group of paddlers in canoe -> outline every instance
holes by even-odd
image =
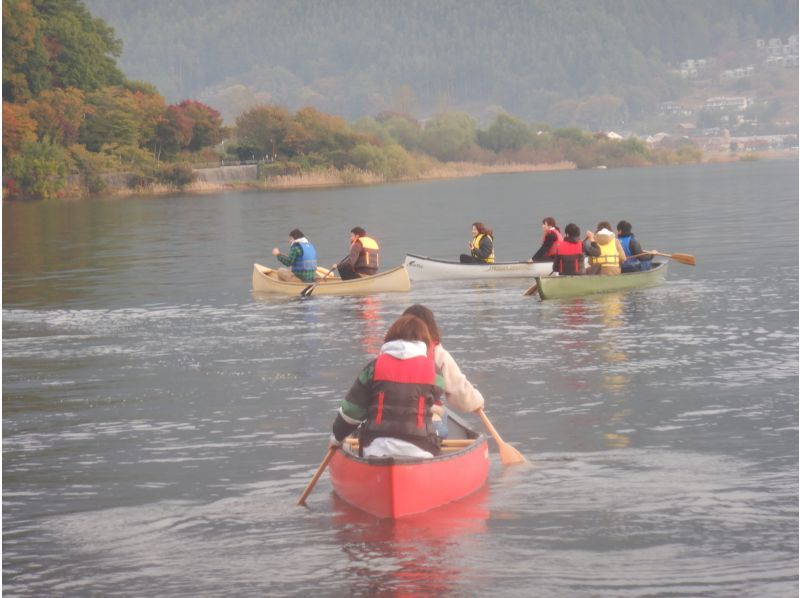
[[[605,221],[598,223],[595,231],[587,231],[582,239],[580,227],[573,223],[568,223],[562,232],[553,217],[547,217],[542,220],[543,235],[541,245],[528,262],[553,262],[553,272],[563,275],[596,274],[603,275],[616,275],[626,272],[633,272],[649,270],[653,256],[657,254],[655,250],[643,251],[641,245],[632,232],[632,226],[628,221],[622,220],[617,225],[615,234],[612,230],[611,224]],[[469,244],[470,254],[460,254],[460,263],[494,263],[495,259],[492,230],[480,222],[474,222],[472,228],[472,239]],[[588,269],[586,263],[588,257]]]
[[[273,248],[272,253],[284,267],[277,270],[278,278],[286,282],[313,282],[320,277],[316,250],[314,246],[299,229],[294,229],[289,234],[290,249],[288,254],[283,254],[278,247]],[[341,280],[349,280],[377,274],[379,266],[379,246],[376,240],[368,236],[366,232],[362,227],[356,226],[350,230],[350,247],[347,256],[329,269],[323,276],[327,276],[334,271],[338,271]]]
[[[605,221],[598,223],[595,231],[587,231],[582,239],[580,227],[573,223],[566,224],[563,233],[552,216],[542,219],[542,245],[527,262],[553,264],[552,271],[561,275],[595,274],[608,275],[649,270],[656,250],[644,251],[632,231],[632,225],[626,220],[619,221],[614,234],[611,224]],[[378,272],[380,248],[378,242],[367,234],[362,227],[357,226],[350,230],[350,247],[346,257],[326,271],[318,266],[316,248],[298,228],[289,233],[289,253],[284,255],[276,246],[271,252],[284,267],[277,269],[276,274],[281,281],[312,283],[337,271],[341,280],[350,280],[374,275]],[[469,253],[459,255],[459,262],[463,264],[495,264],[493,231],[479,221],[472,224],[472,238],[468,244]]]

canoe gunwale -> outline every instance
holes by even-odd
[[[444,452],[431,458],[407,457],[362,457],[351,447],[343,448],[347,445],[345,442],[341,451],[342,455],[359,463],[371,466],[379,466],[388,467],[400,465],[404,466],[411,465],[423,465],[437,462],[441,462],[462,457],[470,452],[488,444],[488,437],[483,434],[478,434],[478,436],[471,439],[473,442],[456,451],[450,451]]]
[[[598,294],[606,294],[641,290],[654,287],[664,282],[668,269],[668,262],[656,262],[651,269],[646,271],[630,272],[614,276],[590,275],[575,275],[535,277],[538,293],[542,300],[548,300],[567,299]],[[599,284],[596,288],[576,286],[570,289],[568,285],[579,283],[590,283],[596,280]],[[556,289],[552,290],[554,284]]]
[[[497,261],[490,263],[483,262],[465,263],[453,260],[448,260],[441,258],[437,258],[415,254],[407,253],[406,256],[409,257],[442,264],[447,265],[469,267],[501,266],[518,265],[527,265],[533,263],[526,260],[514,261]]]
[[[498,261],[490,263],[480,262],[468,263],[407,253],[403,262],[413,282],[425,282],[451,280],[464,280],[469,281],[480,280],[530,279],[538,275],[544,275],[552,271],[552,262],[510,261]]]
[[[283,281],[268,274],[277,271],[258,263],[253,263],[252,288],[253,293],[292,296],[299,296],[301,291],[312,284],[316,284],[314,294],[323,295],[362,295],[387,292],[408,292],[411,286],[410,279],[404,265],[400,265],[373,275],[349,280],[343,280],[335,278],[322,281],[318,280],[313,283],[297,281]]]

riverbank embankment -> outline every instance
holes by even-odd
[[[324,188],[351,186],[376,185],[389,183],[462,178],[493,174],[574,170],[578,167],[568,160],[556,163],[538,164],[511,164],[487,165],[470,162],[453,162],[441,164],[412,176],[388,178],[372,172],[353,168],[337,169],[332,167],[305,173],[278,175],[263,175],[258,164],[228,165],[194,169],[195,180],[180,189],[168,185],[154,184],[143,188],[131,189],[126,184],[126,176],[119,174],[103,176],[108,187],[106,194],[117,197],[172,194],[178,192],[188,194],[200,194],[247,190],[282,190]],[[798,160],[798,150],[793,148],[758,153],[724,152],[704,153],[700,164],[761,160]]]
[[[353,168],[340,169],[330,168],[315,170],[311,172],[286,175],[261,176],[258,165],[237,165],[195,169],[196,180],[183,187],[180,192],[191,194],[211,193],[229,190],[279,190],[321,188],[348,186],[375,185],[387,183],[461,178],[491,174],[569,170],[577,168],[574,163],[565,161],[551,164],[516,164],[488,165],[466,162],[454,162],[435,167],[414,176],[391,179],[372,172]],[[164,185],[154,185],[141,190],[132,190],[122,185],[112,184],[109,193],[116,196],[166,194],[175,192],[175,188]]]

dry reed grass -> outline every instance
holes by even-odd
[[[217,182],[195,181],[181,190],[162,184],[156,184],[140,190],[121,188],[110,189],[109,193],[120,197],[134,195],[160,195],[178,192],[201,194],[230,190],[259,188],[268,189],[296,189],[380,184],[388,182],[460,178],[492,174],[547,171],[575,169],[575,164],[568,162],[562,162],[550,164],[516,164],[486,165],[472,162],[432,163],[420,174],[391,180],[374,172],[353,168],[337,169],[332,167],[294,175],[269,176],[265,181],[237,181]]]
[[[277,189],[379,184],[390,182],[386,177],[372,172],[353,168],[341,170],[330,168],[296,175],[283,175],[269,177],[264,184],[264,188]],[[512,164],[490,165],[467,162],[454,162],[434,165],[418,175],[393,179],[391,181],[406,181],[459,178],[491,174],[547,171],[575,169],[575,164],[565,161],[551,164]]]

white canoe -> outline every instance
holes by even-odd
[[[331,277],[320,282],[313,290],[313,295],[357,295],[384,292],[405,292],[410,290],[410,281],[406,269],[402,265],[393,269],[366,277],[344,281],[339,278]],[[285,282],[277,278],[276,271],[255,262],[253,267],[252,282],[254,292],[300,296],[301,291],[312,283],[302,282]]]
[[[548,276],[552,271],[552,262],[504,262],[463,264],[459,262],[434,258],[412,254],[406,254],[404,264],[412,281],[442,280],[453,279],[533,278],[539,276]]]

